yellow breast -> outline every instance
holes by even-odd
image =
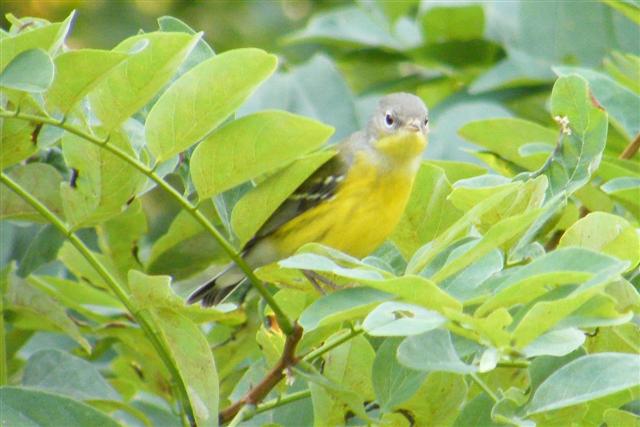
[[[387,147],[395,156],[402,157],[402,161],[394,161],[393,167],[383,167],[371,161],[370,154],[362,153],[357,155],[354,163],[334,197],[291,220],[272,235],[270,239],[282,257],[290,256],[302,245],[311,242],[315,242],[327,245],[359,258],[369,255],[391,234],[399,221],[408,200],[422,150],[417,147],[405,147],[406,151],[398,150],[397,144],[401,141],[391,141]],[[422,141],[421,149],[426,143]]]

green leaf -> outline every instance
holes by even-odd
[[[103,413],[85,404],[67,397],[36,390],[31,390],[18,387],[5,387],[0,388],[0,405],[3,409],[2,420],[4,424],[9,425],[29,427],[57,426],[76,427],[85,427],[89,425],[99,425],[105,427],[118,427],[119,424]]]
[[[450,335],[448,331],[440,329],[436,329],[420,335],[407,337],[400,345],[397,351],[397,356],[400,363],[412,369],[423,371],[439,371],[466,374],[476,371],[474,367],[466,364],[461,361],[451,341]]]
[[[421,276],[409,275],[404,276],[384,279],[360,279],[359,281],[369,287],[395,295],[402,299],[403,301],[433,310],[441,312],[448,309],[459,312],[462,308],[462,304],[430,280]]]
[[[63,243],[62,247],[58,253],[58,258],[73,275],[81,279],[86,281],[93,286],[106,290],[111,288],[101,275],[97,273],[95,269],[86,259],[69,241]],[[93,256],[115,277],[119,277],[118,273],[110,258],[102,253],[91,251]]]
[[[553,195],[562,192],[570,194],[588,182],[591,175],[599,164],[606,144],[607,134],[607,115],[593,104],[590,97],[588,84],[585,79],[576,75],[558,78],[553,88],[551,99],[551,111],[554,117],[567,117],[570,134],[565,134],[546,166],[542,170],[549,178],[549,194]]]
[[[524,355],[529,358],[545,355],[560,357],[569,354],[581,346],[585,340],[585,334],[581,331],[575,328],[566,328],[568,329],[553,330],[542,335],[525,347],[523,351]]]
[[[625,267],[620,261],[606,255],[580,248],[563,248],[546,254],[527,265],[505,276],[502,281],[497,284],[494,295],[480,306],[476,311],[476,315],[484,316],[500,307],[509,307],[516,304],[521,304],[529,302],[548,292],[550,286],[558,286],[585,282],[600,273],[612,268]]]
[[[374,394],[370,374],[374,363],[375,353],[367,339],[360,334],[346,343],[333,349],[323,356],[325,363],[323,369],[323,373],[329,380],[341,385],[349,390],[357,393],[363,401],[373,398]]]
[[[543,84],[552,80],[554,76],[551,70],[552,62],[533,56],[517,49],[507,48],[507,57],[501,61],[474,80],[469,89],[469,93],[476,94],[498,89],[505,89],[514,87],[531,86]]]
[[[18,54],[3,70],[0,74],[0,87],[22,91],[36,93],[41,93],[47,90],[53,81],[54,75],[54,65],[50,56],[43,49],[31,49]]]
[[[499,427],[504,425],[493,422],[491,415],[492,409],[496,402],[495,402],[485,393],[481,393],[466,403],[461,412],[455,421],[454,427],[482,426],[483,427]]]
[[[527,414],[534,414],[575,405],[635,387],[640,386],[640,378],[637,374],[640,370],[640,356],[631,354],[609,353],[600,353],[581,357],[564,366],[556,371],[543,382],[536,391],[527,409]]]
[[[59,188],[62,178],[59,172],[53,167],[49,165],[40,163],[29,163],[29,164],[12,169],[9,176],[56,215],[62,216],[62,202],[60,197]],[[30,205],[19,197],[3,184],[0,184],[2,190],[1,219],[20,219],[38,222],[43,222],[44,218]]]
[[[481,146],[509,161],[528,170],[535,170],[543,165],[548,153],[540,152],[526,155],[520,149],[534,143],[549,145],[549,150],[552,150],[558,136],[557,132],[533,122],[515,118],[502,118],[468,122],[458,131],[462,137],[477,145]]]
[[[451,328],[464,337],[485,345],[489,343],[495,348],[503,348],[511,345],[511,334],[505,329],[513,323],[513,319],[508,310],[504,308],[500,308],[483,318],[472,316],[462,312],[458,312],[446,311],[446,317],[457,323],[449,325]],[[461,328],[454,326],[459,324],[464,326]]]
[[[452,243],[474,223],[481,216],[490,211],[503,202],[505,198],[511,195],[519,188],[517,184],[501,189],[490,196],[470,209],[458,220],[450,226],[437,238],[416,252],[407,267],[407,273],[416,273],[421,271],[442,251]]]
[[[347,412],[352,412],[361,417],[368,419],[363,407],[365,401],[373,400],[374,393],[370,375],[376,353],[364,336],[357,336],[352,339],[324,354],[323,376],[317,374],[312,377],[303,378],[310,382],[314,412],[315,422],[324,425],[334,425],[345,419]],[[316,384],[323,388],[315,388]]]
[[[120,213],[123,207],[136,193],[142,186],[147,178],[116,155],[111,153],[100,147],[89,143],[76,135],[66,133],[62,141],[62,149],[67,164],[76,171],[76,178],[74,183],[64,183],[61,188],[61,193],[64,205],[65,215],[73,227],[89,226],[94,225],[113,217]],[[108,142],[135,158],[136,154],[131,146],[124,132],[113,132]]]
[[[577,67],[554,67],[554,71],[560,76],[564,76],[576,74],[584,78],[588,81],[591,92],[600,105],[607,111],[610,120],[622,128],[627,138],[631,139],[640,133],[640,96],[636,94],[619,84],[609,77],[604,74],[588,69]]]
[[[558,247],[577,246],[587,248],[607,254],[630,262],[628,270],[633,269],[640,261],[640,239],[634,227],[630,225],[628,221],[617,215],[601,212],[592,212],[575,223],[567,229],[560,240]]]
[[[99,306],[108,309],[106,313],[122,312],[124,308],[121,302],[109,293],[90,284],[82,281],[73,281],[55,277],[36,275],[31,275],[27,280],[27,282],[42,291],[46,293],[66,306],[80,313],[86,317],[98,321],[105,321],[105,317],[99,314]]]
[[[545,176],[540,176],[534,179],[530,179],[522,183],[516,180],[512,182],[498,175],[486,175],[458,181],[449,197],[450,201],[459,209],[466,212],[476,205],[482,202],[501,189],[507,189],[513,186],[517,187],[517,191],[510,194],[499,204],[486,211],[474,221],[479,231],[485,234],[500,221],[512,216],[538,208],[542,205],[549,182]]]
[[[618,262],[602,270],[563,298],[556,299],[552,298],[548,300],[535,303],[531,309],[526,312],[513,331],[513,345],[517,348],[521,349],[571,315],[576,317],[575,322],[564,322],[564,326],[587,326],[604,326],[628,321],[632,315],[631,313],[620,313],[616,311],[614,301],[609,298],[599,295],[608,284],[618,279],[625,268],[625,264]],[[596,311],[595,315],[589,316],[589,306],[587,302],[596,303],[596,309],[602,306],[604,301],[604,307],[610,309],[603,313]],[[596,317],[596,322],[588,321],[589,317]]]
[[[277,61],[276,57],[258,49],[237,49],[223,53],[201,63],[180,77],[159,99],[149,113],[145,127],[146,140],[151,151],[159,161],[166,160],[188,148],[206,136],[228,118],[276,68]]]
[[[640,8],[637,3],[632,0],[619,2],[611,0],[603,0],[603,4],[604,3],[618,11],[626,17],[634,22],[638,25],[640,25]]]
[[[183,298],[175,294],[171,286],[171,277],[167,276],[150,276],[135,270],[130,270],[128,276],[129,283],[132,288],[132,294],[137,306],[146,309],[156,310],[157,309],[166,309],[174,312],[181,317],[185,317],[188,322],[200,322],[215,321],[226,324],[236,324],[243,321],[243,317],[242,313],[237,311],[228,313],[214,308],[207,308],[197,305],[185,305]],[[199,342],[199,337],[195,337],[194,340]]]
[[[93,110],[106,129],[113,129],[139,110],[169,81],[200,38],[199,34],[193,36],[181,33],[165,33],[158,32],[136,35],[125,40],[112,50],[117,53],[128,53],[133,52],[128,59],[117,66],[88,94]]]
[[[357,259],[329,247],[314,243],[309,243],[300,248],[297,254],[278,262],[278,265],[285,268],[301,270],[306,269],[318,272],[324,272],[351,279],[362,280],[370,279],[377,280],[390,275],[389,273],[364,263]]]
[[[390,294],[373,289],[361,287],[343,289],[329,294],[317,300],[303,311],[300,316],[299,323],[307,333],[319,327],[359,317],[369,312],[373,307],[381,302],[388,301],[393,297]]]
[[[640,57],[632,54],[623,54],[619,52],[612,52],[611,57],[604,60],[604,67],[609,75],[615,78],[615,80],[631,90],[636,94],[640,94]]]
[[[150,274],[168,274],[179,280],[190,276],[199,271],[203,270],[215,262],[220,263],[224,262],[229,258],[226,253],[212,236],[188,212],[181,210],[171,223],[168,230],[152,244],[150,255],[146,264],[146,271]],[[213,207],[210,203],[203,203],[199,209],[210,220],[214,218]]]
[[[558,369],[576,359],[585,355],[586,353],[582,348],[578,348],[577,350],[564,356],[559,357],[545,356],[536,357],[531,362],[529,369],[530,382],[531,392],[534,393],[543,382]]]
[[[614,408],[610,408],[605,411],[603,421],[608,426],[616,426],[614,425],[623,426],[637,427],[640,426],[640,417],[635,413]]]
[[[191,159],[191,171],[194,184],[201,199],[214,195],[271,170],[284,166],[292,160],[321,145],[332,133],[332,128],[310,119],[280,111],[270,111],[250,115],[234,121],[216,131],[196,148]]]
[[[425,373],[406,368],[397,361],[396,354],[402,339],[398,338],[389,338],[384,341],[377,350],[371,373],[373,387],[375,391],[376,399],[384,412],[390,412],[408,399],[417,392],[426,377]]]
[[[438,160],[433,159],[423,162],[427,164],[438,167],[444,171],[449,182],[453,184],[459,180],[471,178],[475,176],[483,175],[487,173],[487,169],[477,164],[471,163],[447,160]]]
[[[506,218],[492,226],[481,239],[474,246],[465,253],[450,261],[435,274],[431,278],[434,282],[439,283],[465,268],[471,265],[495,249],[502,247],[508,242],[512,241],[525,231],[540,214],[540,210],[536,209],[511,217]]]
[[[419,0],[409,0],[401,2],[390,2],[383,0],[376,0],[377,6],[381,8],[391,23],[395,23],[398,19],[406,15],[415,7],[419,5]]]
[[[22,385],[66,396],[80,401],[95,400],[121,400],[120,396],[100,374],[95,366],[83,359],[57,349],[45,349],[35,353],[30,357],[24,369]]]
[[[104,254],[110,257],[114,265],[124,278],[130,269],[140,269],[140,263],[138,259],[138,242],[147,231],[147,222],[142,204],[139,199],[129,204],[125,210],[118,215],[99,225],[97,229],[99,246]]]
[[[421,334],[431,330],[437,328],[445,323],[446,319],[436,312],[428,310],[414,305],[398,302],[384,302],[377,307],[367,315],[362,325],[363,329],[371,336],[408,336]]]
[[[423,163],[417,173],[411,194],[405,210],[391,237],[391,239],[401,252],[405,258],[409,258],[419,247],[432,240],[440,234],[463,214],[454,207],[447,198],[452,189],[444,171],[440,168],[427,163]]]
[[[5,295],[6,303],[5,307],[9,309],[17,311],[25,317],[25,321],[31,325],[35,323],[38,329],[50,330],[65,333],[77,342],[87,353],[91,353],[91,346],[87,340],[83,337],[77,324],[67,315],[66,308],[55,299],[12,274],[9,279],[9,285]],[[16,327],[20,327],[18,322],[16,322]]]
[[[484,30],[484,11],[482,5],[471,5],[469,6],[435,6],[428,9],[421,19],[422,31],[428,43],[436,43],[453,40],[465,41],[482,38]]]
[[[600,177],[606,180],[610,180],[622,177],[631,177],[640,178],[640,163],[634,161],[630,159],[622,159],[609,156],[605,156],[598,169],[597,174]]]
[[[109,72],[129,57],[127,53],[92,49],[81,49],[65,52],[57,56],[54,61],[56,73],[52,84],[45,97],[48,108],[56,108],[65,114],[71,111],[80,101],[86,95],[98,84],[108,76]]]
[[[316,54],[310,60],[286,73],[279,72],[271,76],[237,112],[242,116],[267,109],[278,109],[313,118],[334,127],[335,131],[330,141],[335,142],[342,140],[365,125],[359,118],[351,91],[335,64],[327,57],[321,54]]]
[[[471,264],[459,272],[444,280],[440,285],[441,288],[459,301],[463,301],[465,305],[472,304],[475,299],[483,296],[489,293],[486,284],[487,280],[502,270],[504,266],[504,258],[500,250],[495,249]],[[462,253],[461,257],[465,256],[465,250],[469,247],[473,248],[476,244],[475,240],[454,249],[450,256],[458,256],[456,252]]]
[[[412,415],[415,421],[415,425],[427,427],[433,427],[450,426],[458,414],[467,395],[467,386],[463,376],[445,372],[431,372],[417,391],[409,400],[399,405],[398,408],[409,411]]]
[[[9,118],[2,118],[0,121],[0,169],[3,170],[12,165],[20,162],[36,154],[38,150],[36,137],[35,139],[36,131],[40,128],[27,121]]]
[[[57,49],[66,33],[70,25],[70,21],[75,14],[71,14],[71,16],[61,23],[48,24],[48,25],[18,34],[12,37],[5,37],[0,40],[0,50],[2,53],[0,60],[0,70],[4,70],[7,66],[16,56],[25,51],[32,49],[41,49],[51,52]]]
[[[56,228],[52,224],[47,224],[40,229],[30,244],[19,263],[19,267],[16,273],[21,277],[25,278],[39,267],[55,259],[58,251],[66,237]]]
[[[310,154],[299,159],[270,176],[251,190],[237,202],[233,209],[231,217],[231,225],[242,246],[252,238],[258,230],[270,216],[303,181],[308,177],[319,167],[335,154],[332,150]]]
[[[391,35],[386,28],[358,7],[352,6],[329,11],[314,15],[305,28],[286,37],[287,43],[298,43],[302,42],[309,43],[317,42],[347,47],[382,47],[395,50],[407,45]]]
[[[218,426],[218,406],[219,400],[218,377],[212,353],[206,338],[196,324],[171,308],[159,306],[153,301],[164,300],[169,292],[169,278],[164,276],[154,277],[132,270],[129,274],[129,283],[136,304],[141,307],[147,307],[151,312],[161,338],[170,352],[185,388],[198,425],[209,426]]]
[[[640,203],[639,198],[640,178],[630,177],[614,178],[600,187],[607,194],[618,200],[627,204],[632,208],[632,211],[636,218],[640,217]]]
[[[202,37],[196,45],[180,68],[179,73],[180,75],[207,59],[215,55],[215,53],[209,44]],[[177,18],[170,16],[163,16],[157,19],[159,28],[162,32],[175,32],[195,35],[197,32],[190,27],[185,23]]]

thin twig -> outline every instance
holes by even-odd
[[[497,363],[497,368],[510,368],[525,369],[529,367],[530,366],[530,362],[526,360],[518,360],[514,361],[502,361]]]
[[[258,405],[253,414],[257,414],[265,412],[276,408],[308,397],[311,395],[311,391],[308,389],[300,391],[291,393],[271,400],[262,404]],[[242,418],[244,422],[252,417],[247,414]]]
[[[311,351],[301,358],[306,362],[310,362],[316,359],[326,353],[364,332],[362,328],[354,328],[348,333],[341,337],[335,339],[331,341],[325,343],[323,346]]]
[[[263,400],[272,389],[284,378],[286,370],[294,366],[299,360],[295,354],[296,348],[302,336],[303,331],[301,327],[296,323],[293,328],[293,333],[287,336],[282,354],[275,366],[270,370],[260,382],[249,390],[242,398],[219,413],[219,423],[223,424],[235,418],[239,411],[247,405],[256,405]]]
[[[296,342],[293,335],[288,337],[281,357],[278,363],[265,377],[262,381],[248,392],[247,395],[221,412],[219,418],[221,424],[234,418],[234,414],[247,404],[256,404],[270,392],[284,376],[283,372],[287,369],[299,364],[304,364],[312,361],[362,333],[364,329],[358,328],[354,328],[349,333],[330,341],[301,357],[294,356]],[[292,393],[286,396],[278,398],[257,406],[256,410],[247,412],[243,416],[243,420],[251,419],[255,414],[267,411],[274,408],[310,396],[310,390],[300,392]],[[296,323],[296,326],[302,334],[302,329]],[[258,393],[262,395],[260,399],[256,400]]]
[[[623,151],[618,158],[623,159],[630,159],[639,151],[640,147],[640,132],[634,139]]]
[[[5,296],[8,284],[5,283],[3,287],[0,283],[0,386],[6,385],[8,380],[8,368],[6,346],[6,333],[4,323],[4,296]]]
[[[119,148],[109,143],[109,136],[103,139],[99,139],[92,135],[76,127],[66,124],[64,120],[58,120],[48,117],[9,111],[0,111],[0,117],[5,117],[50,125],[60,128],[108,151],[125,161],[153,181],[166,192],[170,194],[192,217],[201,224],[209,234],[213,236],[223,249],[246,276],[274,312],[277,318],[278,322],[284,333],[288,335],[293,333],[293,327],[291,322],[262,282],[235,249],[199,210],[197,206],[191,203],[169,184],[156,174],[154,170]]]

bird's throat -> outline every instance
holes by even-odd
[[[396,134],[384,137],[375,143],[376,150],[387,160],[395,163],[395,167],[399,166],[398,163],[410,162],[416,158],[420,158],[428,143],[424,135],[419,132],[401,132]]]

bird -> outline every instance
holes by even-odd
[[[428,109],[419,97],[408,93],[393,93],[382,97],[363,129],[354,133],[333,147],[336,153],[313,173],[280,205],[242,249],[240,254],[252,269],[292,256],[303,244],[314,242],[329,246],[358,258],[367,256],[383,243],[398,224],[407,204],[423,153],[428,143],[429,123]],[[220,304],[246,277],[237,265],[231,263],[212,279],[195,290],[187,299],[188,304],[200,303],[205,307]]]

